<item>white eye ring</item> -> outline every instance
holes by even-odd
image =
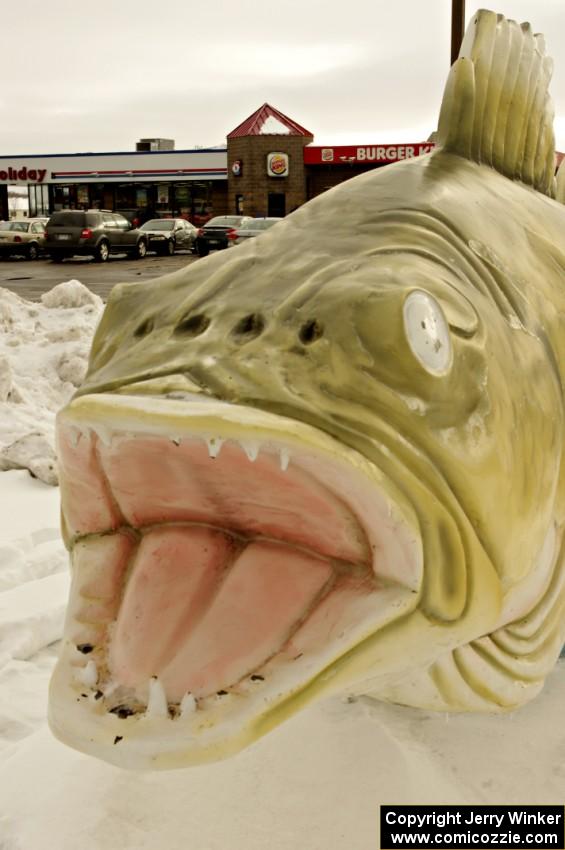
[[[445,375],[450,369],[452,362],[452,348],[449,327],[442,310],[437,301],[425,291],[415,290],[409,294],[404,303],[403,310],[404,326],[407,340],[413,353],[422,366],[430,373],[437,376]]]

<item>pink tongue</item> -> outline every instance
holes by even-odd
[[[170,528],[150,531],[143,538],[121,607],[110,651],[110,668],[118,682],[132,687],[144,685],[152,675],[159,675],[170,701],[179,701],[187,691],[199,697],[216,692],[233,684],[250,673],[278,651],[299,622],[304,618],[333,573],[328,562],[281,543],[261,541],[248,544],[241,552],[227,535],[204,527]]]

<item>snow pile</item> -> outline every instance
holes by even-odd
[[[54,415],[70,398],[84,378],[92,336],[103,309],[103,301],[75,279],[58,285],[41,297],[41,303],[27,301],[9,290],[0,288],[0,470],[23,468],[50,485],[58,483],[54,448]]]
[[[99,306],[102,302],[100,298],[77,280],[69,280],[71,281],[63,282],[41,296],[41,301],[46,308],[61,308],[66,309],[93,306]]]
[[[59,529],[59,494],[57,490],[31,478],[24,470],[5,472],[0,478],[0,504],[10,508],[0,512],[0,759],[9,748],[37,730],[45,721],[46,686],[54,663],[56,650],[53,644],[61,637],[69,580],[68,557],[61,541]],[[0,815],[0,845],[3,849],[2,819]]]

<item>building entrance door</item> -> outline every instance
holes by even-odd
[[[285,193],[268,193],[268,217],[284,217],[286,214],[286,200]]]

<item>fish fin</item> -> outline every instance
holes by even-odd
[[[553,61],[546,54],[543,36],[533,34],[529,24],[520,24],[489,11],[479,10],[467,29],[458,58],[450,71],[440,112],[437,141],[439,147],[484,165],[490,166],[511,179],[520,180],[552,198],[555,192],[554,159],[553,105],[548,90]]]
[[[535,698],[542,688],[546,677],[554,666],[562,644],[557,640],[533,653],[526,652],[521,658],[511,654],[503,639],[505,635],[502,630],[496,635],[490,635],[471,642],[445,654],[426,670],[420,671],[384,690],[374,694],[376,698],[389,702],[435,711],[462,712],[492,712],[513,710]]]
[[[546,677],[552,670],[562,649],[565,637],[565,540],[562,528],[559,532],[560,544],[548,585],[535,605],[524,615],[493,632],[447,652],[426,669],[412,672],[404,679],[371,695],[382,700],[427,709],[443,711],[506,711],[514,709],[534,698],[542,688]]]
[[[556,179],[556,185],[555,196],[556,200],[565,205],[565,157],[561,163],[557,172]]]

